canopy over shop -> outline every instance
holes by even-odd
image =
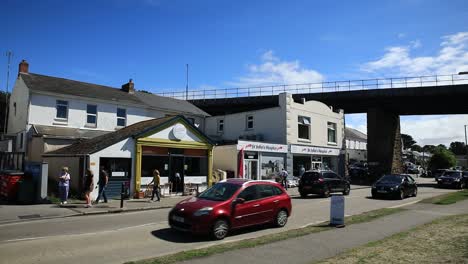
[[[95,174],[94,183],[98,181],[98,173],[102,165],[107,170],[110,176],[108,190],[111,196],[120,196],[120,187],[123,182],[130,187],[131,194],[141,191],[151,180],[155,169],[159,170],[161,175],[161,185],[174,193],[182,193],[186,185],[196,184],[202,190],[211,184],[213,148],[215,144],[188,120],[182,116],[173,116],[143,121],[129,126],[108,134],[79,142],[64,148],[45,154],[44,158],[50,163],[49,178],[56,178],[62,166],[70,167],[77,175],[71,175],[74,189],[80,190],[85,168],[90,168]]]

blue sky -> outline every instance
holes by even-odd
[[[464,1],[425,1],[419,0],[397,1],[217,1],[164,0],[26,1],[3,0],[0,21],[1,34],[0,51],[13,50],[12,76],[16,76],[18,63],[22,58],[28,61],[32,72],[118,87],[132,77],[137,88],[156,92],[180,90],[185,88],[185,64],[190,64],[190,89],[242,87],[270,84],[278,84],[430,74],[445,74],[468,69],[468,4]],[[449,143],[454,140],[463,141],[463,124],[468,124],[468,116],[402,117],[402,131],[410,133],[422,143]],[[347,116],[347,124],[365,131],[365,115]],[[6,57],[2,56],[0,67],[0,88],[4,89],[6,76]],[[438,131],[442,124],[450,124],[446,130]],[[10,78],[10,90],[14,79]]]

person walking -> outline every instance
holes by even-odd
[[[154,200],[154,196],[156,195],[158,203],[160,200],[160,174],[158,170],[156,168],[153,172],[153,178],[151,182],[149,184],[153,183],[152,197],[151,198],[150,202],[153,202]]]
[[[70,176],[68,167],[63,167],[61,173],[59,177],[59,194],[61,202],[60,204],[67,204],[68,195],[69,189]]]
[[[91,201],[91,193],[94,188],[94,176],[93,172],[89,169],[87,169],[86,172],[85,180],[84,184],[84,188],[86,203],[85,207],[88,208],[92,206]]]
[[[283,185],[286,190],[288,189],[287,182],[288,173],[285,169],[284,167],[281,172],[281,180]]]
[[[95,202],[97,204],[99,203],[101,196],[104,198],[104,203],[106,203],[108,202],[105,190],[109,179],[107,171],[106,171],[104,166],[101,166],[100,169],[99,179],[98,184],[99,190],[97,198]]]
[[[303,177],[302,176],[305,172],[305,167],[302,165],[300,165],[299,173],[299,177]]]

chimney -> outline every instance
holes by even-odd
[[[23,59],[20,63],[19,66],[19,73],[29,73],[29,65],[26,60]]]
[[[134,94],[135,90],[134,89],[134,84],[132,79],[130,79],[129,82],[123,85],[122,86],[122,90],[130,94]]]

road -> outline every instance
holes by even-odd
[[[257,228],[235,233],[221,242],[217,241],[209,241],[204,238],[195,237],[185,234],[175,233],[168,229],[167,218],[168,209],[130,213],[52,219],[2,225],[0,227],[0,263],[116,263],[153,257],[190,249],[208,246],[278,232],[328,220],[329,214],[330,199],[311,197],[304,199],[300,198],[293,189],[291,193],[293,204],[293,213],[286,227],[282,229],[268,228]],[[353,190],[345,202],[347,215],[352,215],[380,208],[398,206],[415,202],[421,199],[453,191],[445,189],[435,189],[427,183],[420,186],[418,197],[401,200],[375,200],[369,198],[370,188]]]

